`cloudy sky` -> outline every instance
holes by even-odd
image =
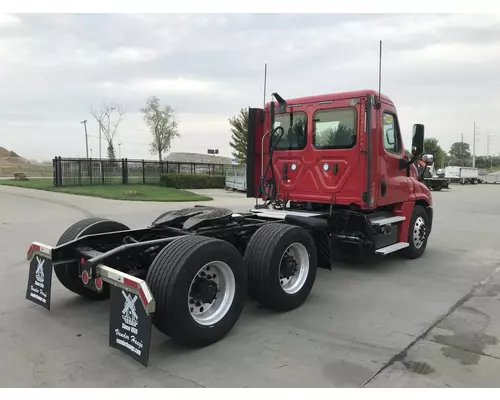
[[[150,158],[148,143],[150,137],[139,111],[149,95],[157,95],[162,102],[172,105],[179,112],[181,137],[174,141],[172,151],[206,152],[206,148],[219,148],[222,155],[231,155],[228,119],[242,107],[263,105],[263,64],[268,63],[268,93],[275,91],[286,97],[370,88],[378,89],[378,40],[384,40],[382,91],[394,100],[398,109],[406,146],[410,145],[412,124],[426,124],[426,136],[436,137],[446,149],[463,134],[465,140],[472,144],[474,120],[478,127],[476,154],[486,154],[488,136],[490,136],[490,152],[500,153],[500,17],[496,15],[403,15],[324,14],[320,15],[207,14],[147,15],[120,14],[39,14],[0,15],[0,145],[13,150],[28,158],[43,160],[55,156],[86,156],[82,119],[88,119],[89,146],[94,157],[98,156],[98,127],[87,110],[104,100],[117,102],[128,110],[116,136],[116,143],[122,143],[121,156],[131,158]]]

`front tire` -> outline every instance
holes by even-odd
[[[409,259],[415,259],[420,257],[425,251],[429,235],[429,218],[426,209],[419,205],[415,205],[408,230],[408,242],[410,246],[400,251],[402,256]]]
[[[222,240],[193,235],[181,237],[169,244],[158,254],[148,271],[146,281],[156,301],[156,309],[153,315],[153,323],[157,329],[179,343],[192,347],[204,347],[219,341],[228,334],[238,320],[243,308],[247,289],[247,278],[241,254],[233,245]]]
[[[312,237],[305,229],[296,226],[278,223],[271,223],[265,225],[255,232],[248,244],[244,257],[245,263],[249,278],[249,295],[264,306],[281,311],[288,311],[299,307],[307,298],[314,284],[317,270],[317,251],[315,243]]]

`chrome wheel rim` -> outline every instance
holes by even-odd
[[[420,249],[423,245],[425,241],[426,235],[426,228],[424,219],[422,217],[418,217],[415,222],[413,229],[413,241],[415,248]]]
[[[301,290],[307,279],[310,266],[309,255],[305,246],[300,243],[294,243],[287,248],[281,258],[279,276],[281,288],[288,294],[294,294]]]
[[[194,320],[201,325],[208,326],[218,323],[228,312],[234,300],[236,290],[236,286],[234,274],[230,267],[225,263],[221,261],[214,261],[205,265],[197,272],[190,285],[188,293],[188,308],[191,315]]]

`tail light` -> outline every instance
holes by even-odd
[[[84,270],[81,275],[82,283],[83,281],[84,285],[87,285],[89,282],[89,275],[88,271]]]

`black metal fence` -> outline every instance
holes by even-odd
[[[166,161],[162,162],[149,160],[129,160],[125,158],[117,160],[101,159],[69,159],[58,157],[53,158],[53,178],[54,186],[58,187],[65,186],[82,186],[116,184],[158,184],[160,181],[160,175],[168,173],[177,173],[215,175],[225,175],[225,170],[233,166],[224,164],[188,163],[170,162]]]

